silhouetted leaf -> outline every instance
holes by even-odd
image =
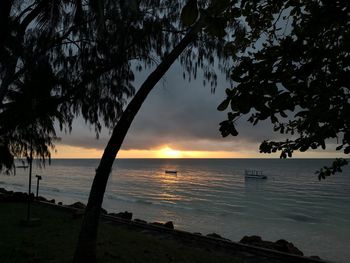
[[[230,100],[228,99],[226,99],[222,102],[221,103],[217,108],[219,111],[223,111],[226,110],[230,102]]]
[[[346,154],[349,154],[350,152],[350,146],[347,146],[344,150],[345,155]]]

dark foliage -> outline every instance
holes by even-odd
[[[343,150],[346,155],[350,152],[350,106],[349,101],[350,97],[350,32],[349,27],[350,15],[350,4],[346,1],[242,1],[241,13],[247,15],[246,33],[242,35],[242,45],[238,46],[233,42],[226,47],[233,54],[238,50],[242,52],[235,57],[235,65],[232,70],[231,77],[235,84],[233,89],[227,90],[227,97],[217,109],[224,110],[229,107],[228,119],[220,123],[220,130],[223,136],[239,134],[234,126],[241,115],[249,115],[249,121],[254,125],[261,121],[270,120],[274,127],[274,131],[285,135],[289,139],[282,141],[275,141],[265,140],[260,147],[260,152],[264,153],[281,152],[281,158],[292,157],[294,150],[303,152],[311,149],[326,148],[327,142],[331,139],[336,139],[338,144],[337,151]],[[336,160],[331,168],[318,170],[319,178],[323,178],[340,170],[340,167],[346,164],[346,160]]]
[[[56,137],[53,123],[58,123],[60,128],[69,131],[74,117],[81,116],[90,124],[94,126],[97,136],[103,125],[112,129],[119,119],[128,98],[135,94],[133,83],[135,72],[157,65],[190,29],[191,25],[182,25],[179,20],[181,11],[186,1],[99,1],[63,0],[47,1],[36,0],[26,1],[11,1],[1,1],[0,42],[0,144],[14,157],[28,157],[29,141],[26,130],[31,129],[33,144],[42,143],[34,150],[34,156],[43,159],[50,156]],[[199,32],[197,40],[181,56],[180,62],[184,65],[184,77],[190,79],[197,76],[197,69],[203,69],[204,81],[214,88],[216,84],[216,73],[213,66],[216,56],[223,57],[223,41],[216,36],[215,30]],[[194,1],[196,7],[202,9],[208,7],[210,1]],[[217,12],[207,19],[223,19],[222,15]],[[230,21],[221,24],[221,34]],[[227,1],[226,6],[221,6],[221,11],[227,9],[226,18],[229,11]]]

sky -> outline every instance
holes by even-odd
[[[227,113],[218,111],[217,107],[225,97],[225,89],[231,86],[223,76],[219,76],[218,83],[215,93],[212,93],[210,87],[203,86],[201,77],[190,82],[183,79],[181,66],[177,63],[172,66],[168,72],[153,90],[144,103],[134,121],[123,144],[122,149],[118,154],[118,158],[278,158],[280,154],[263,154],[259,153],[260,142],[265,139],[278,139],[278,134],[272,133],[271,125],[267,122],[253,126],[243,118],[238,125],[239,136],[235,137],[230,136],[223,138],[219,131],[219,123],[225,119]],[[73,124],[73,128],[71,134],[59,133],[61,140],[57,145],[53,158],[100,158],[110,136],[110,131],[103,129],[97,141],[93,127],[86,125],[82,119],[77,119]],[[294,155],[301,158],[324,158],[338,156],[331,150],[327,151],[310,152]],[[147,77],[147,73],[139,74],[134,82],[135,88],[139,87],[143,80]]]

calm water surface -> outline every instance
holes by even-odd
[[[294,159],[290,160],[258,159],[121,159],[115,163],[105,196],[103,207],[112,212],[127,210],[133,212],[135,218],[140,218],[149,221],[173,221],[177,229],[206,234],[214,232],[238,242],[244,235],[261,235],[263,239],[275,241],[282,238],[292,242],[307,255],[318,255],[322,258],[342,263],[349,262],[350,252],[350,169],[346,168],[342,174],[331,177],[324,181],[318,181],[314,172],[324,165],[330,164],[332,160],[318,159]],[[42,169],[36,166],[33,173],[43,175],[39,194],[68,204],[77,201],[86,202],[94,173],[99,160],[91,159],[75,159],[73,160],[53,160],[52,165]],[[28,170],[18,169],[16,176],[0,176],[0,187],[18,191],[27,191]],[[243,175],[245,169],[263,170],[268,176],[267,180],[245,179]],[[178,170],[177,175],[165,174],[164,170]],[[34,189],[37,181],[33,180]]]

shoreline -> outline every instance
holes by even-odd
[[[139,219],[132,219],[132,213],[126,211],[118,213],[109,213],[103,209],[101,212],[101,219],[105,222],[116,225],[126,225],[129,227],[143,231],[149,231],[157,233],[157,235],[168,236],[170,235],[173,238],[183,240],[189,240],[197,242],[221,247],[228,250],[232,250],[270,258],[282,258],[282,262],[320,262],[328,262],[321,260],[318,256],[305,257],[300,250],[296,248],[293,244],[283,240],[279,240],[275,242],[261,240],[261,238],[257,236],[245,237],[239,242],[235,242],[225,238],[215,233],[204,235],[200,233],[193,233],[175,229],[172,221],[164,222],[149,222]],[[65,205],[61,202],[57,202],[54,200],[48,200],[40,195],[37,199],[32,193],[32,200],[43,205],[56,209],[65,210],[71,213],[73,218],[82,218],[85,206],[85,205],[79,202],[69,205]],[[22,202],[26,201],[28,197],[27,193],[8,191],[4,188],[0,188],[0,203],[5,202]]]

